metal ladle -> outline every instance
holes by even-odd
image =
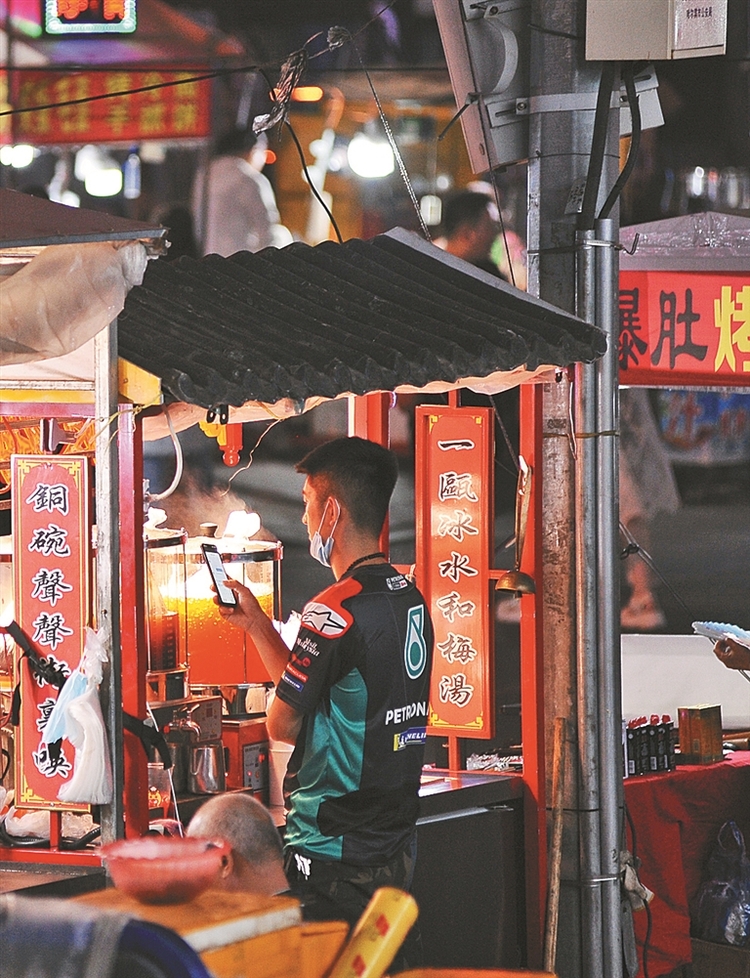
[[[516,592],[518,595],[535,593],[536,587],[533,578],[520,570],[530,502],[530,492],[532,471],[525,461],[524,457],[519,455],[519,465],[515,512],[515,554],[514,569],[503,574],[496,580],[496,590],[507,590]]]

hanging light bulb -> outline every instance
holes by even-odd
[[[91,196],[98,197],[105,197],[114,196],[120,193],[123,187],[123,175],[119,164],[108,154],[99,147],[92,145],[86,145],[80,149],[76,155],[74,167],[74,172],[77,179],[83,182],[87,193]]]
[[[18,169],[24,168],[30,165],[33,161],[36,155],[36,151],[31,145],[21,144],[3,146],[0,150],[0,163]]]
[[[119,194],[123,187],[123,176],[120,168],[113,160],[111,165],[104,165],[101,169],[91,173],[84,181],[85,190],[90,196],[99,197],[110,197]]]
[[[365,178],[383,178],[394,172],[395,164],[393,152],[389,143],[383,139],[376,139],[361,131],[355,135],[350,142],[347,152],[347,158],[350,169],[358,176]]]

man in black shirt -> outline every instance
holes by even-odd
[[[231,582],[239,600],[237,609],[220,607],[221,614],[250,632],[276,686],[276,697],[268,712],[269,737],[295,744],[285,785],[288,809],[285,866],[293,893],[300,895],[310,919],[344,919],[354,925],[377,887],[388,885],[408,889],[413,867],[415,830],[427,716],[433,633],[426,602],[413,582],[388,564],[378,542],[398,473],[395,456],[383,447],[359,438],[340,438],[316,448],[296,468],[307,475],[303,491],[311,554],[332,571],[337,582],[306,605],[296,643],[290,654],[248,589]]]

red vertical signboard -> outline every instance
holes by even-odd
[[[435,632],[435,647],[431,685],[428,732],[485,739],[494,736],[493,683],[493,635],[490,608],[490,564],[494,534],[493,435],[494,418],[491,409],[430,406],[416,409],[416,451],[417,563],[420,586],[429,605]]]
[[[688,272],[623,270],[620,275],[619,301],[620,323],[618,348],[621,385],[676,386],[748,386],[750,382],[750,275],[746,273]]]
[[[88,458],[80,456],[12,456],[13,533],[16,619],[41,656],[67,675],[78,666],[83,650],[89,605],[90,532],[89,523]],[[22,807],[54,809],[82,807],[57,801],[59,788],[72,775],[74,750],[65,738],[59,745],[44,745],[41,737],[57,697],[57,687],[34,675],[26,657],[17,661],[17,676],[21,685],[21,718],[16,755],[16,805]]]

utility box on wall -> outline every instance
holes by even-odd
[[[717,55],[723,55],[726,50],[728,0],[587,0],[586,13],[586,60],[666,60]]]

